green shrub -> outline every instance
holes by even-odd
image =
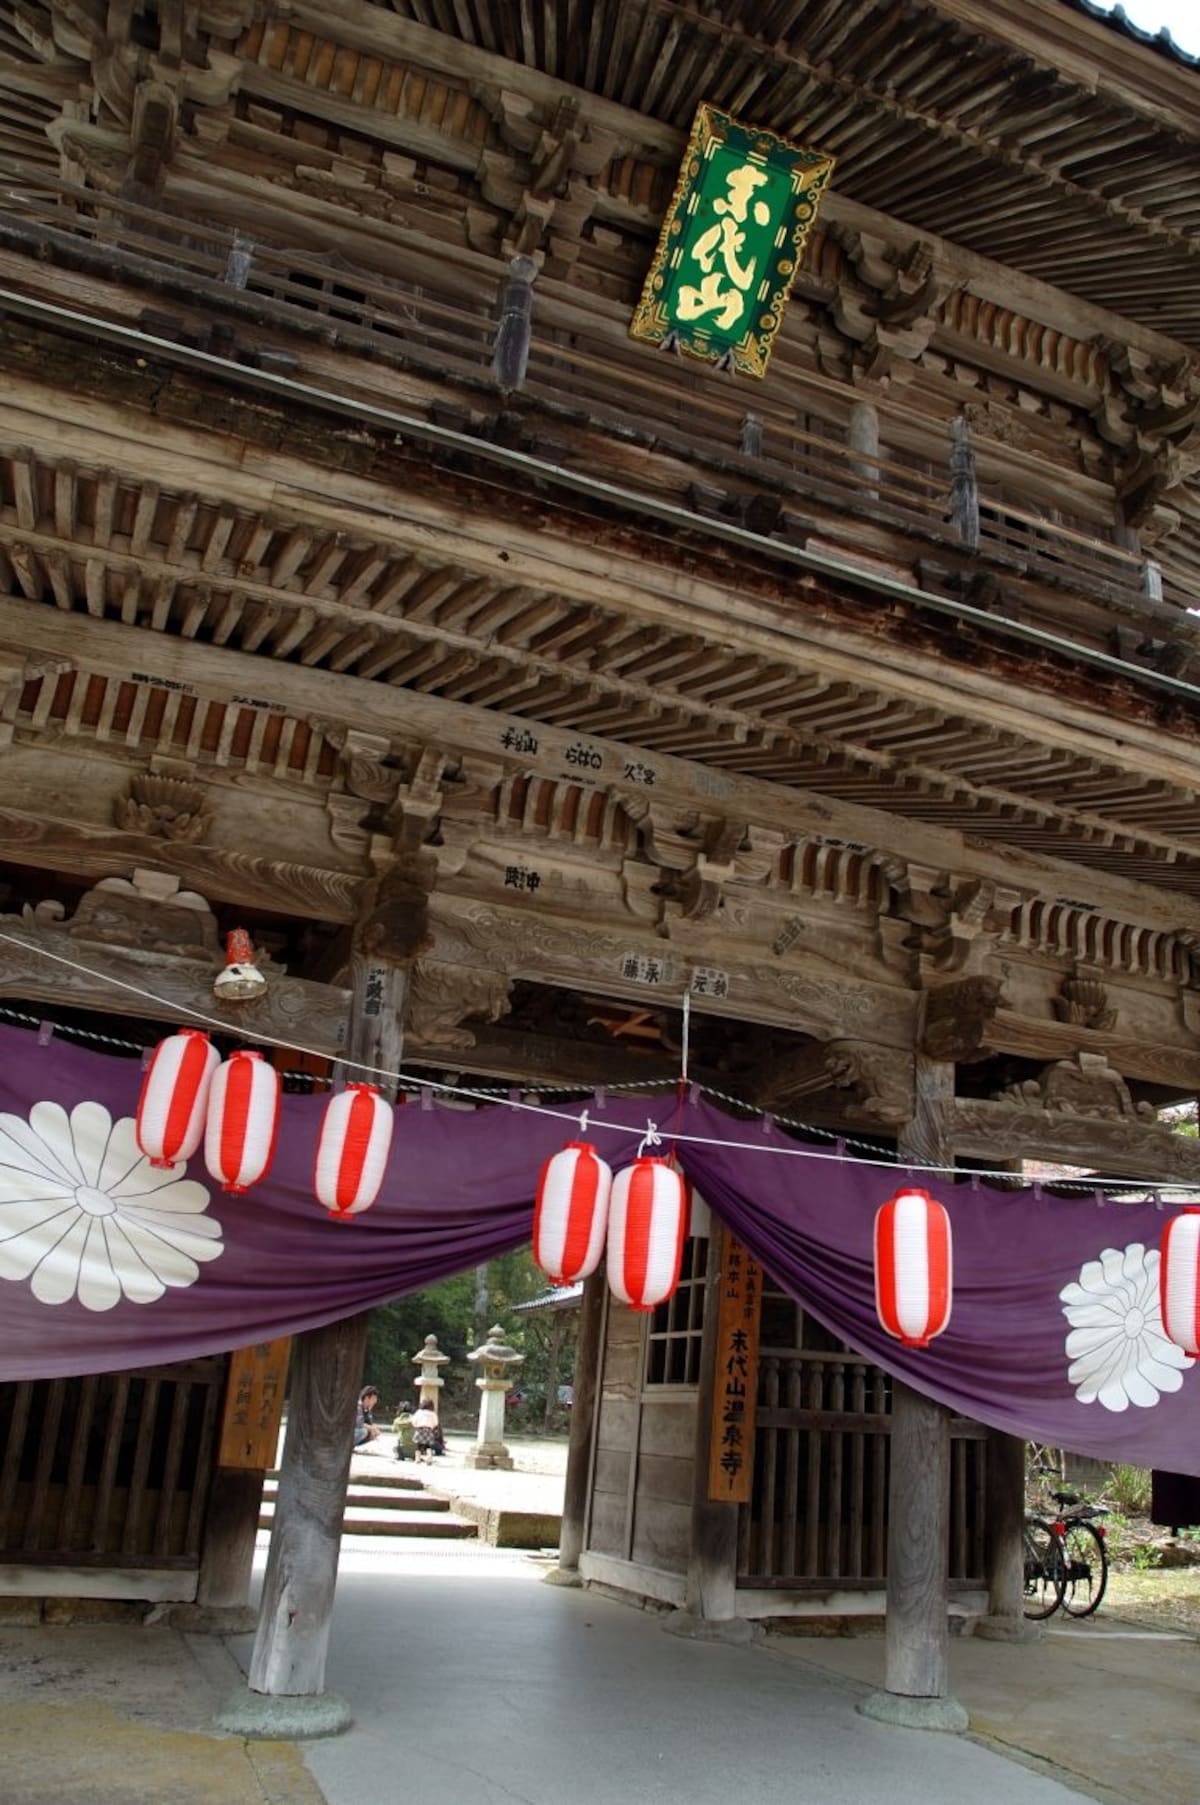
[[[1125,1464],[1117,1464],[1113,1469],[1107,1492],[1117,1509],[1127,1515],[1144,1515],[1149,1513],[1151,1497],[1151,1476],[1149,1470]]]

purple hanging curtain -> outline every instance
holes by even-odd
[[[530,1236],[531,1204],[540,1165],[579,1125],[501,1106],[474,1111],[410,1104],[399,1111],[386,1185],[375,1208],[349,1222],[331,1221],[314,1201],[311,1179],[324,1098],[288,1098],[272,1174],[245,1198],[222,1195],[195,1159],[186,1176],[155,1170],[137,1154],[132,1127],[141,1076],[135,1065],[4,1028],[0,1033],[0,1379],[52,1377],[179,1361],[314,1327],[423,1286],[517,1246]],[[590,1103],[590,1139],[617,1166],[632,1158],[647,1120],[679,1133],[678,1153],[689,1178],[782,1287],[850,1346],[958,1412],[1020,1435],[1109,1459],[1200,1475],[1200,1376],[1162,1334],[1157,1292],[1158,1247],[1164,1216],[1154,1207],[993,1191],[982,1185],[921,1179],[951,1209],[955,1250],[955,1298],[950,1328],[928,1351],[907,1351],[880,1330],[873,1308],[872,1227],[875,1209],[898,1187],[904,1173],[819,1156],[758,1122],[737,1122],[706,1102],[664,1099]]]

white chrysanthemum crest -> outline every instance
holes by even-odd
[[[200,1264],[217,1258],[223,1250],[221,1223],[206,1213],[210,1198],[205,1186],[185,1177],[185,1165],[155,1169],[137,1148],[134,1117],[114,1119],[103,1105],[85,1101],[68,1113],[56,1102],[38,1102],[27,1118],[0,1112],[0,1280],[29,1281],[33,1296],[46,1305],[59,1305],[74,1298],[91,1311],[107,1311],[124,1297],[135,1303],[152,1303],[169,1289],[191,1286],[199,1276]]]
[[[1183,1372],[1195,1362],[1166,1336],[1161,1319],[1158,1251],[1135,1242],[1122,1249],[1109,1248],[1082,1266],[1078,1279],[1059,1292],[1064,1314],[1071,1327],[1065,1342],[1069,1380],[1080,1403],[1098,1402],[1104,1408],[1119,1413],[1132,1405],[1145,1409],[1157,1404],[1161,1394],[1179,1391]]]

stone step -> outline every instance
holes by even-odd
[[[353,1466],[351,1474],[352,1485],[396,1489],[420,1493],[425,1489],[422,1479],[416,1476],[412,1463],[386,1462],[380,1460],[377,1471]],[[273,1469],[266,1474],[266,1486],[277,1484],[280,1475],[278,1469]]]
[[[377,1485],[361,1485],[356,1478],[347,1487],[347,1504],[379,1511],[446,1512],[449,1508],[448,1499],[430,1493]],[[263,1499],[274,1501],[278,1492],[278,1483],[269,1478],[264,1485]]]
[[[397,1537],[477,1538],[479,1526],[449,1512],[433,1513],[409,1510],[378,1510],[362,1506],[348,1505],[343,1516],[343,1529],[346,1534]],[[270,1529],[274,1523],[274,1500],[265,1499],[260,1509],[259,1529]]]

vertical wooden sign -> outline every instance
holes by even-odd
[[[710,1444],[708,1496],[711,1501],[745,1503],[751,1498],[761,1305],[762,1269],[732,1235],[725,1236],[719,1303]]]
[[[235,1351],[231,1356],[217,1465],[224,1468],[268,1470],[275,1466],[291,1340],[284,1338]]]

